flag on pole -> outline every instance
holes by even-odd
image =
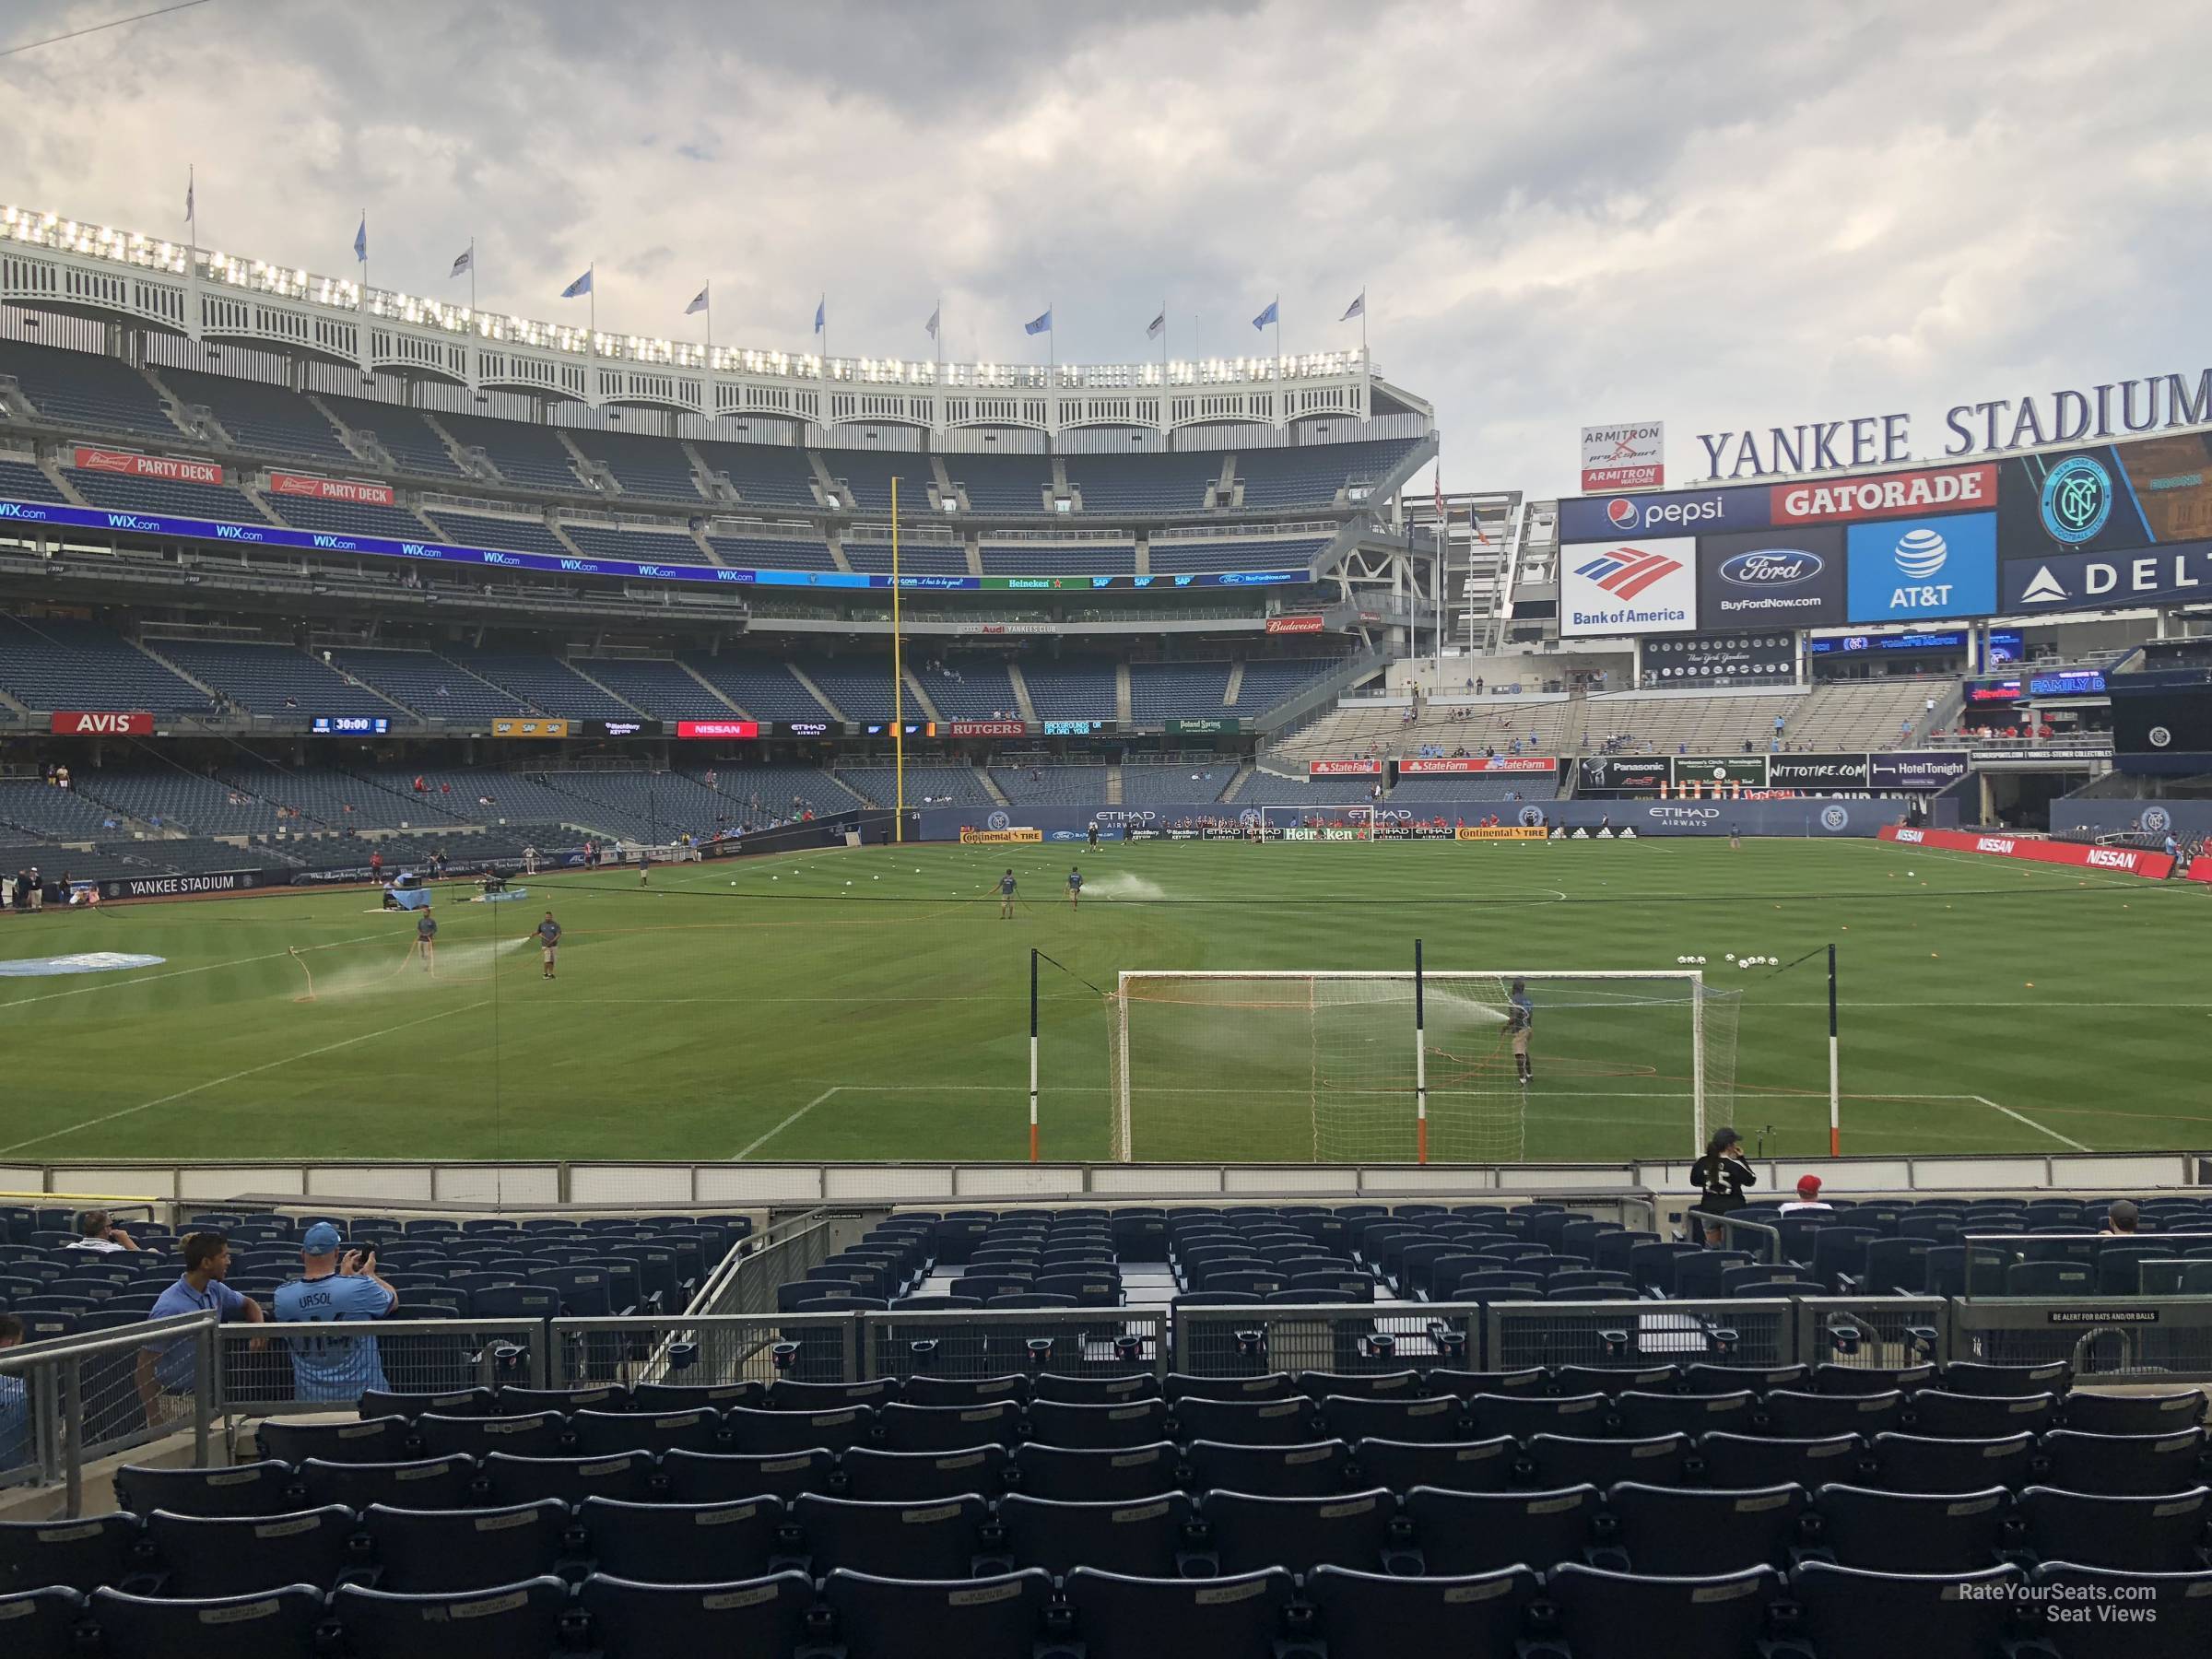
[[[353,243],[353,252],[357,262],[366,263],[368,253],[365,214],[364,212]]]
[[[697,296],[687,306],[684,314],[688,315],[708,311],[710,302],[709,296],[711,284],[702,288]]]
[[[1363,289],[1347,307],[1340,318],[1340,322],[1352,320],[1363,316],[1365,308],[1365,297]]]
[[[565,298],[585,297],[594,293],[593,272],[588,267],[586,272],[563,289],[560,297]]]
[[[1279,323],[1279,299],[1273,301],[1257,316],[1252,321],[1255,330],[1264,330],[1266,326]]]
[[[1168,315],[1163,309],[1147,326],[1146,333],[1148,339],[1159,338],[1164,334]]]
[[[813,320],[813,332],[818,335],[824,333],[826,319],[826,295],[818,303],[818,308]]]
[[[925,332],[934,340],[938,337],[941,324],[941,305],[932,312],[932,315],[925,324]]]
[[[1030,335],[1051,332],[1053,326],[1052,311],[1048,308],[1046,312],[1025,324],[1025,333]]]
[[[194,199],[195,197],[196,170],[188,170],[188,185],[186,206],[186,218],[188,222],[196,222]]]
[[[449,276],[450,279],[473,271],[473,248],[463,252],[453,261]]]
[[[1438,534],[1441,540],[1449,519],[1445,500],[1441,483],[1441,461],[1436,469],[1433,501],[1438,524]]]

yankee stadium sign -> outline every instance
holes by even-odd
[[[2172,373],[2044,394],[1953,405],[1945,411],[1944,457],[2005,452],[2145,433],[2212,422],[2212,368],[2194,376]],[[1910,414],[1899,412],[1783,426],[1698,433],[1711,478],[1739,478],[1910,463],[1912,459]]]

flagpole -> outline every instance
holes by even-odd
[[[892,633],[894,686],[894,718],[893,724],[895,786],[894,841],[903,842],[903,724],[900,574],[900,549],[899,476],[893,473],[890,488]]]
[[[1169,337],[1167,300],[1163,297],[1162,305],[1159,314],[1161,320],[1160,338],[1162,371],[1162,394],[1164,399],[1168,383]],[[1164,426],[1169,413],[1163,402],[1161,413]]]
[[[706,298],[707,302],[703,311],[706,357],[706,368],[711,371],[712,368],[712,305],[711,277],[705,280],[701,292]]]
[[[201,340],[203,319],[199,290],[199,275],[197,265],[196,218],[196,163],[188,164],[188,260],[187,270],[189,300],[188,335],[194,341]]]
[[[477,310],[477,276],[475,256],[476,238],[472,235],[469,246],[470,309],[472,323]]]

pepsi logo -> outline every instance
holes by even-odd
[[[1609,522],[1618,528],[1631,528],[1637,524],[1638,512],[1635,503],[1625,498],[1616,498],[1607,504],[1606,512]]]

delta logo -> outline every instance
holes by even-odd
[[[1655,550],[1623,547],[1613,549],[1578,567],[1576,572],[1624,601],[1632,600],[1658,582],[1686,568],[1681,561]],[[1614,504],[1618,507],[1630,506],[1625,501]],[[1629,508],[1630,518],[1634,516],[1633,507]]]

